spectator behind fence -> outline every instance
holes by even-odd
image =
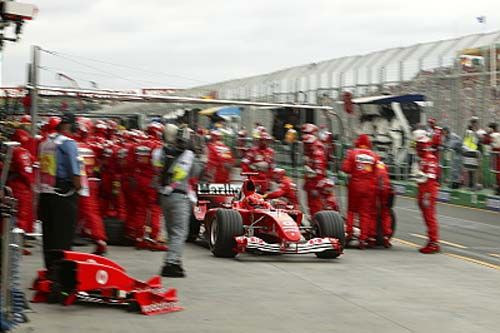
[[[490,145],[491,151],[491,160],[490,169],[495,173],[496,181],[496,194],[500,196],[500,133],[498,130],[498,124],[493,122],[488,125],[487,134],[485,137],[484,143]]]
[[[478,117],[472,117],[465,133],[463,143],[463,165],[467,172],[467,186],[472,189],[475,189],[480,186],[478,183],[479,172],[479,168],[481,159],[480,147],[479,128]]]
[[[455,133],[450,131],[449,127],[444,127],[442,131],[443,137],[442,145],[445,149],[449,150],[452,156],[449,159],[451,163],[450,170],[449,180],[451,181],[451,188],[455,189],[459,188],[461,184],[462,168],[462,138]]]

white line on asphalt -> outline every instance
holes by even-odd
[[[500,258],[500,254],[491,253],[488,255],[495,257]]]
[[[444,244],[459,248],[463,249],[467,249],[467,247],[459,244],[443,240],[439,240],[439,242]],[[424,239],[428,239],[428,237],[423,235],[411,233],[410,235],[419,238]]]
[[[500,229],[500,225],[495,225],[484,223],[478,221],[472,220],[468,220],[460,218],[453,217],[446,215],[437,214],[438,219],[442,219],[442,218],[459,221],[460,222],[465,222],[475,224],[479,224],[494,228],[496,229]],[[404,207],[395,207],[396,209],[419,213],[421,212],[417,209],[408,208]]]
[[[449,257],[450,257],[477,264],[486,267],[491,268],[496,270],[500,270],[500,266],[483,261],[464,256],[452,253],[444,252],[443,254]],[[415,243],[396,238],[392,238],[396,241],[400,243],[414,248],[418,248],[420,246],[416,244]]]

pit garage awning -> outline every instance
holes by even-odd
[[[383,95],[366,97],[356,98],[351,101],[355,104],[391,104],[392,102],[401,103],[409,103],[413,102],[416,103],[421,102],[425,102],[425,96],[420,94],[408,94],[404,95]]]

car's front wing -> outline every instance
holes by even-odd
[[[260,238],[256,237],[239,236],[235,237],[236,245],[236,251],[240,253],[251,251],[255,251],[267,253],[298,254],[318,253],[330,250],[333,250],[342,253],[343,249],[339,240],[335,238],[314,238],[304,242],[296,243],[285,242],[281,244],[269,243],[266,242]]]

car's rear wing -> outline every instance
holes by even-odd
[[[220,184],[214,183],[199,183],[197,186],[197,194],[200,196],[235,196],[239,194],[241,190],[242,184],[240,183],[218,183]]]

